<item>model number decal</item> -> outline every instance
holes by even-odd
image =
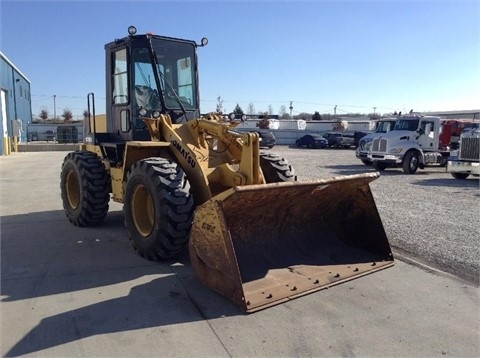
[[[176,140],[172,140],[171,142],[173,146],[187,162],[192,168],[195,168],[196,163],[195,161],[190,154],[188,150],[186,150],[182,147],[180,143],[179,144]]]

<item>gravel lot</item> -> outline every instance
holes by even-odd
[[[419,169],[415,175],[404,175],[401,169],[388,169],[382,172],[380,177],[370,184],[388,238],[397,258],[402,257],[448,272],[478,285],[480,281],[480,247],[479,202],[480,194],[478,178],[470,177],[466,180],[456,180],[442,167],[431,167],[423,170]],[[270,150],[285,158],[294,168],[299,180],[307,180],[375,171],[372,167],[365,166],[356,158],[354,149],[303,149],[285,146],[277,146]]]

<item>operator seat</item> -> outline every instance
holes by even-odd
[[[159,106],[159,100],[158,93],[150,87],[142,85],[135,85],[135,95],[136,101],[138,108],[144,108],[148,110],[156,109],[160,109]]]

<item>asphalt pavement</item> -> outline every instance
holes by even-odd
[[[315,357],[322,356],[475,357],[480,356],[480,302],[478,286],[437,270],[397,260],[394,267],[251,314],[245,314],[221,296],[203,286],[196,278],[185,252],[176,260],[159,263],[146,261],[137,255],[131,247],[124,227],[121,205],[111,202],[109,213],[104,224],[93,228],[76,228],[65,219],[60,198],[59,180],[60,168],[65,152],[39,152],[35,153],[14,153],[7,157],[0,157],[1,271],[1,356],[68,357],[72,356],[103,357],[123,356],[188,357]]]

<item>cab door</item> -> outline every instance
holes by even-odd
[[[111,120],[112,126],[114,130],[112,132],[116,134],[125,140],[131,140],[131,101],[129,87],[130,76],[129,73],[129,61],[128,46],[122,46],[112,49],[111,55],[111,74],[110,78],[111,84]]]
[[[432,150],[437,149],[438,143],[438,138],[439,128],[435,127],[436,123],[432,120],[427,119],[421,121],[418,132],[419,136],[417,140],[418,145],[424,150]]]

